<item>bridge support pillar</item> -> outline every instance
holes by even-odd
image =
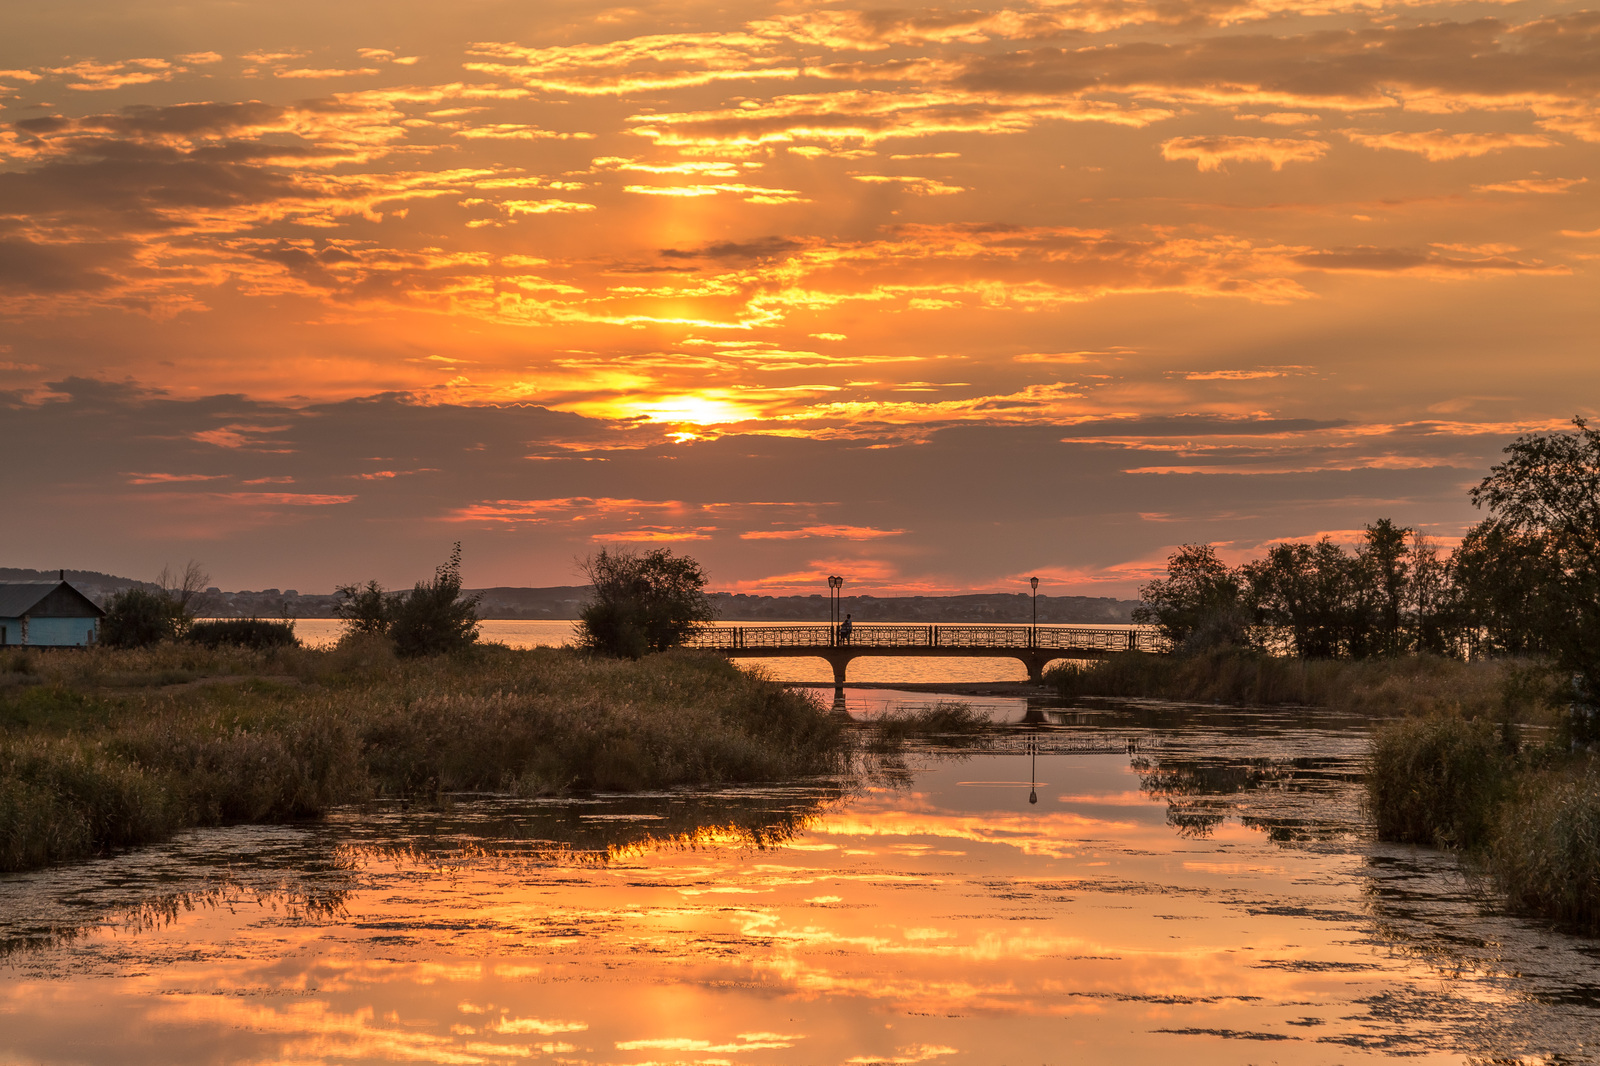
[[[1043,680],[1043,669],[1052,658],[1036,652],[1020,657],[1027,670],[1029,683],[1041,684]]]

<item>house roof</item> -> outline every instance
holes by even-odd
[[[17,617],[32,613],[48,598],[56,601],[48,605],[48,615],[55,617],[101,617],[105,612],[65,580],[54,582],[0,582],[0,617]]]

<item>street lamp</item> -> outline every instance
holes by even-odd
[[[829,576],[827,582],[830,589],[830,619],[836,635],[839,621],[840,591],[844,582],[843,576]]]
[[[1032,624],[1036,629],[1037,621],[1037,591],[1039,584],[1039,580],[1036,576],[1030,578],[1029,581],[1032,591]]]

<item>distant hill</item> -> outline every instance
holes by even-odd
[[[1028,623],[1031,619],[1031,597],[1026,593],[977,593],[945,596],[882,597],[863,595],[842,597],[841,610],[860,622],[913,622]],[[275,588],[226,592],[214,587],[206,591],[199,612],[213,617],[332,618],[336,597],[332,594],[309,594]],[[481,593],[480,616],[487,619],[573,620],[590,593],[589,586],[558,586],[541,588],[495,587],[467,591]],[[825,595],[769,596],[716,592],[709,595],[722,621],[828,621],[829,601]],[[1037,601],[1039,623],[1126,624],[1137,601],[1100,597],[1039,595]],[[115,591],[136,586],[155,588],[155,584],[93,571],[66,570],[67,580],[102,605]],[[57,572],[0,567],[0,581],[43,581],[56,579]]]
[[[98,572],[68,569],[64,572],[67,580],[93,601],[102,605],[115,593],[130,587],[157,588],[155,584]],[[62,572],[57,570],[44,571],[22,568],[0,567],[0,582],[47,582],[56,581]]]

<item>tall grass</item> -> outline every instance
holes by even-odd
[[[163,838],[187,826],[310,818],[332,806],[380,795],[433,795],[443,791],[498,790],[530,795],[782,779],[838,769],[845,740],[840,723],[806,695],[751,677],[715,655],[673,652],[633,662],[592,659],[552,648],[518,651],[490,646],[460,657],[401,661],[382,639],[364,639],[330,649],[167,646],[133,651],[32,654],[26,674],[1,659],[0,740],[0,870],[24,869]]]
[[[1380,839],[1440,847],[1479,848],[1488,841],[1501,805],[1511,792],[1519,754],[1490,720],[1437,715],[1424,718],[1407,718],[1384,724],[1374,734],[1370,748],[1367,781],[1369,804]]]
[[[1440,715],[1387,722],[1374,733],[1367,779],[1368,800],[1380,839],[1460,849],[1491,878],[1514,910],[1549,919],[1588,935],[1600,934],[1600,780],[1593,758],[1554,746],[1522,747],[1510,722]]]
[[[1353,713],[1380,715],[1453,713],[1525,716],[1536,712],[1548,701],[1553,682],[1543,664],[1511,659],[1484,659],[1467,662],[1426,655],[1367,660],[1311,660],[1271,655],[1244,649],[1221,649],[1203,654],[1162,656],[1127,652],[1086,664],[1060,663],[1048,670],[1045,680],[1066,697],[1103,696],[1246,704],[1318,706]]]
[[[1502,807],[1488,854],[1489,867],[1512,904],[1520,910],[1550,918],[1579,932],[1600,936],[1600,783],[1592,763],[1581,772],[1548,771],[1530,774],[1522,780],[1516,796]]]

